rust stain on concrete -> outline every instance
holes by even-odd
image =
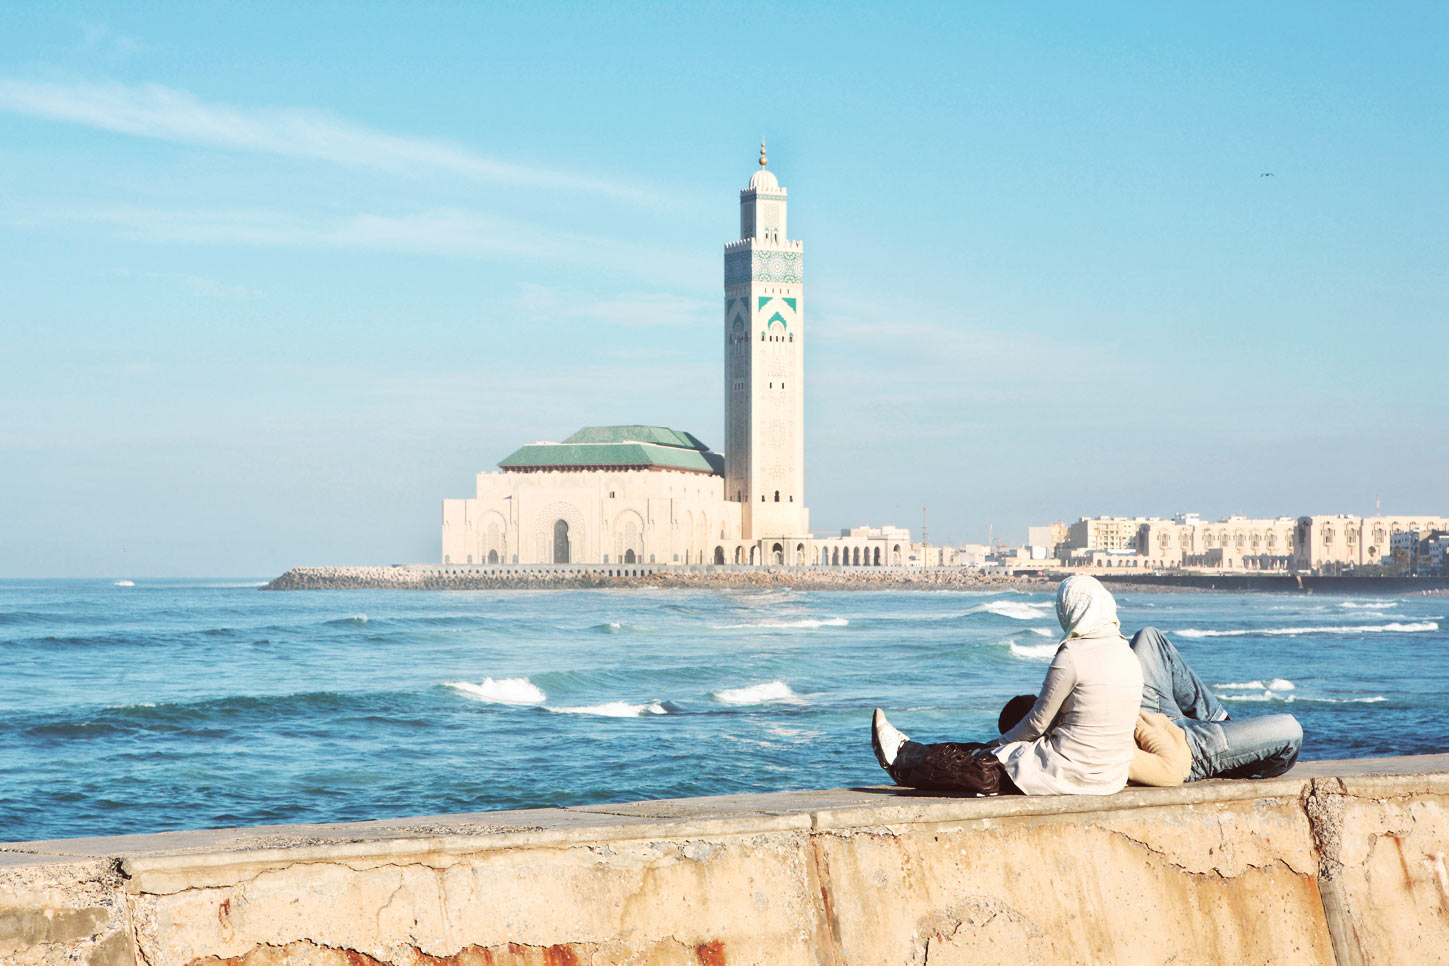
[[[720,940],[713,940],[695,947],[695,954],[699,964],[703,966],[726,966],[726,960],[724,952],[724,943]]]

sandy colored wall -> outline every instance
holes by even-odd
[[[968,800],[904,795],[887,788],[755,795],[370,822],[20,843],[0,846],[0,962],[237,966],[441,966],[616,963],[646,964],[1165,963],[1449,963],[1449,756],[1305,764],[1283,779],[1259,782],[1207,782],[1176,789],[1134,789],[1109,797]]]

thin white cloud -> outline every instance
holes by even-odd
[[[101,274],[125,278],[133,278],[178,284],[193,295],[198,297],[228,300],[249,300],[261,297],[261,293],[246,286],[230,283],[207,277],[165,272],[137,272],[119,267]]]
[[[131,206],[59,206],[0,220],[29,228],[47,222],[84,222],[110,226],[123,238],[142,242],[389,251],[477,259],[550,261],[601,267],[629,275],[689,277],[698,273],[700,258],[615,240],[561,232],[460,209],[435,209],[400,215],[363,213],[340,217],[304,216],[264,209],[168,209]],[[657,298],[634,323],[662,322],[665,314],[675,309],[688,310],[689,302],[673,303]],[[611,308],[616,321],[622,321],[623,305]]]
[[[0,78],[0,111],[172,142],[318,160],[405,173],[446,172],[470,179],[511,186],[564,189],[639,200],[645,195],[637,188],[591,177],[495,160],[442,140],[397,135],[355,124],[317,110],[291,107],[246,108],[204,101],[190,92],[155,84],[83,83],[63,84]]]
[[[527,283],[521,285],[517,299],[519,308],[532,316],[543,316],[559,319],[592,321],[619,327],[694,326],[709,323],[718,311],[718,300],[707,300],[660,292],[623,292],[605,295],[594,294],[556,287]]]
[[[82,37],[78,45],[78,52],[87,55],[104,54],[122,58],[145,51],[147,47],[135,38],[117,33],[104,23],[81,22]]]

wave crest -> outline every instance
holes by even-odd
[[[1008,600],[994,600],[966,610],[964,616],[979,613],[987,613],[1018,620],[1038,620],[1052,615],[1048,604]]]
[[[1439,627],[1438,621],[1419,621],[1415,622],[1394,622],[1378,625],[1341,625],[1227,630],[1188,628],[1175,631],[1180,637],[1193,638],[1252,636],[1294,636],[1318,634],[1389,633],[1412,633],[1436,631]]]
[[[1257,680],[1241,683],[1222,683],[1214,685],[1215,688],[1227,690],[1232,689],[1244,689],[1253,690],[1257,689],[1279,691],[1290,691],[1295,689],[1294,683],[1286,679],[1275,678],[1268,682]]]
[[[638,704],[632,704],[622,701],[613,701],[595,705],[574,707],[547,707],[543,709],[552,713],[625,718],[670,714],[669,710],[662,702],[650,701]]]
[[[712,698],[722,704],[739,706],[775,703],[804,704],[804,700],[797,696],[785,682],[777,680],[766,683],[731,689],[723,689],[711,693]]]
[[[462,694],[490,703],[518,706],[533,706],[542,704],[546,699],[546,694],[527,678],[508,678],[496,680],[487,676],[480,685],[469,682],[447,682],[445,686]]]
[[[1346,698],[1306,696],[1292,694],[1282,695],[1270,689],[1259,692],[1233,695],[1223,695],[1218,698],[1222,701],[1267,703],[1276,702],[1285,704],[1302,703],[1349,704],[1360,703],[1381,703],[1388,699],[1383,696],[1373,696]]]
[[[1055,655],[1060,645],[1056,643],[1034,644],[1019,644],[1011,641],[1009,648],[1011,655],[1021,659],[1035,661],[1050,661]]]
[[[848,626],[849,620],[845,618],[835,617],[833,618],[810,618],[787,621],[766,621],[715,625],[716,629],[746,629],[769,630],[796,629],[816,629],[824,627],[841,627]]]

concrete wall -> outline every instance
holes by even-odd
[[[1175,789],[1132,789],[1115,796],[976,800],[910,795],[888,788],[803,792],[449,816],[342,825],[226,830],[0,845],[0,962],[236,966],[456,966],[612,963],[648,964],[1161,963],[1449,963],[1449,756],[1305,764],[1283,779],[1258,782],[1206,782]]]

